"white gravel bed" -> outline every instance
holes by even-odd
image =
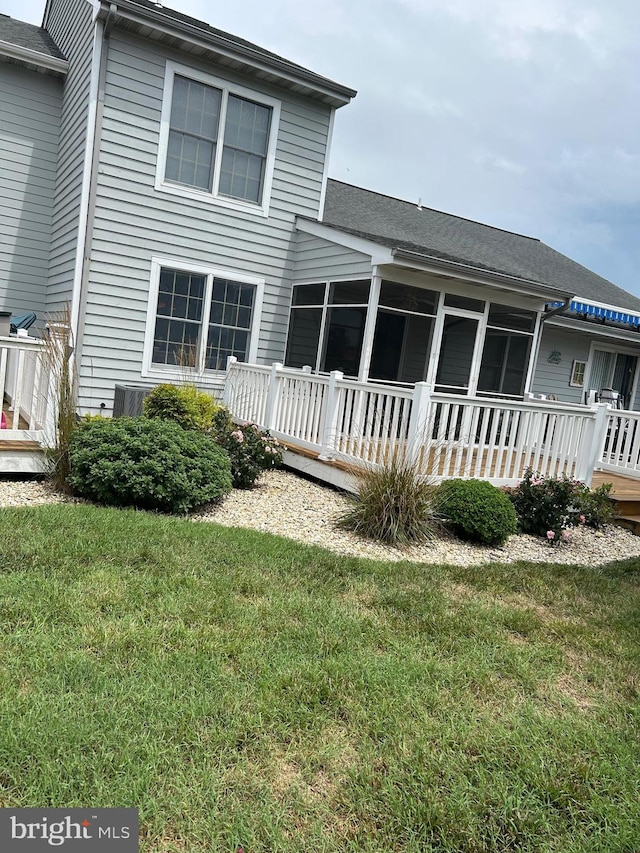
[[[613,525],[602,532],[584,528],[571,530],[570,542],[551,546],[543,539],[527,535],[513,535],[502,548],[480,546],[462,542],[452,537],[441,536],[432,542],[402,550],[366,540],[334,527],[333,520],[350,505],[346,495],[283,470],[265,474],[254,489],[247,491],[236,490],[224,500],[222,505],[194,517],[194,521],[212,521],[229,526],[245,527],[280,535],[308,544],[316,544],[341,554],[395,561],[408,560],[426,563],[468,565],[485,563],[490,561],[508,563],[520,560],[569,564],[596,565],[640,555],[640,537]]]
[[[341,493],[286,471],[267,472],[253,490],[234,490],[220,505],[193,517],[194,521],[249,528],[284,536],[303,543],[319,545],[341,554],[395,561],[406,560],[429,563],[466,565],[481,564],[489,561],[511,563],[519,560],[569,564],[596,565],[640,555],[640,537],[613,525],[600,533],[584,528],[572,530],[569,543],[551,546],[543,539],[526,535],[511,536],[503,548],[486,547],[465,543],[451,537],[441,536],[431,543],[401,550],[366,540],[335,528],[333,521],[349,504],[349,499]],[[0,479],[0,507],[67,502],[68,498],[55,491],[46,481]]]

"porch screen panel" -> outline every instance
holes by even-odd
[[[329,308],[327,314],[327,326],[325,350],[321,369],[327,372],[342,370],[346,376],[358,376],[367,309],[363,307],[352,308]]]
[[[412,315],[407,317],[407,325],[404,344],[404,349],[399,379],[403,383],[414,383],[424,381],[426,373],[428,355],[431,349],[434,318]]]
[[[443,391],[452,391],[456,393],[465,393],[468,389],[475,342],[478,325],[477,319],[450,315],[445,315],[444,322],[438,368],[436,378],[436,390]]]
[[[317,358],[322,320],[322,308],[296,308],[291,311],[285,362],[288,367],[301,368],[308,365],[315,369]]]
[[[478,384],[478,393],[495,393],[520,397],[523,393],[531,345],[531,338],[523,335],[513,335],[488,329],[486,334]]]

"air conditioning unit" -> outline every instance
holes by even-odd
[[[150,393],[154,389],[150,388],[137,386],[115,385],[113,413],[114,418],[125,416],[126,417],[134,417],[142,415],[143,411],[143,401]]]

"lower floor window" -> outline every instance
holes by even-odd
[[[156,270],[157,291],[152,287],[150,313],[153,306],[150,365],[152,369],[181,368],[218,371],[226,369],[228,356],[234,356],[241,362],[249,359],[256,304],[257,280],[245,281],[194,268],[180,268],[155,262]]]

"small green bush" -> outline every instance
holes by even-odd
[[[219,407],[213,418],[212,434],[218,444],[225,449],[230,459],[233,488],[251,488],[264,471],[278,467],[282,462],[282,450],[277,440],[254,424],[247,424],[243,426],[235,425],[228,410],[224,407]]]
[[[211,438],[197,431],[188,431],[171,422],[141,417],[93,420],[74,433],[70,449],[71,472],[69,482],[75,494],[103,504],[177,513],[186,513],[206,504],[220,500],[231,488],[230,465],[228,456]]]
[[[438,508],[446,522],[450,525],[455,534],[470,541],[487,545],[502,545],[517,529],[517,519],[515,510],[508,496],[499,489],[488,482],[475,479],[464,480],[455,479],[443,482],[438,489]]]
[[[508,494],[515,508],[520,529],[524,532],[543,536],[552,530],[557,539],[563,529],[583,523],[597,529],[612,521],[613,509],[609,496],[612,484],[605,484],[592,492],[584,483],[564,476],[560,478],[546,478],[529,469],[521,483],[516,488],[508,490]]]
[[[397,456],[382,466],[362,468],[357,474],[357,492],[353,499],[353,506],[337,519],[337,526],[365,537],[393,545],[402,546],[429,541],[434,538],[437,528],[437,520],[433,500],[435,488],[429,480],[423,477],[410,461]]]
[[[172,421],[176,423],[184,429],[196,429],[202,431],[207,431],[211,429],[214,414],[219,407],[215,400],[207,393],[199,391],[195,386],[189,385],[179,387],[171,384],[162,384],[153,389],[143,402],[143,412],[146,417]]]

